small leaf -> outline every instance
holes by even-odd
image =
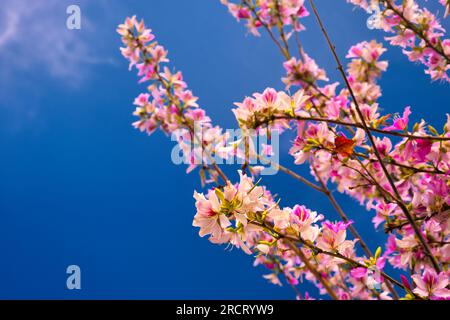
[[[215,193],[219,199],[223,202],[224,200],[224,195],[222,191],[218,188],[217,188],[213,191],[215,191]]]
[[[353,154],[353,150],[355,145],[355,141],[352,140],[347,138],[343,135],[340,135],[335,138],[335,145],[334,150],[338,153],[348,157]]]
[[[436,129],[432,126],[430,125],[428,125],[428,128],[430,132],[436,136],[439,136],[439,134]]]
[[[381,247],[378,247],[375,253],[375,258],[377,261],[380,256],[382,251]]]

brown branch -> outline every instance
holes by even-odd
[[[325,122],[334,124],[338,125],[349,126],[357,128],[365,129],[363,124],[344,121],[319,117],[314,117],[292,116],[287,114],[285,115],[274,116],[267,120],[271,121],[279,119],[282,120],[314,121]],[[386,135],[390,135],[395,136],[412,139],[428,140],[435,141],[450,141],[450,137],[432,136],[420,136],[416,135],[397,132],[388,131],[368,126],[366,128],[370,131],[380,133]],[[264,122],[256,122],[257,126],[264,124]]]
[[[301,249],[297,247],[294,243],[292,243],[289,239],[285,238],[285,241],[290,248],[299,256],[300,260],[304,263],[306,267],[318,280],[324,287],[327,292],[333,300],[339,300],[339,299],[328,283],[323,277],[321,273],[311,265],[307,258],[301,250]]]
[[[385,233],[389,233],[397,229],[401,229],[405,226],[409,224],[408,220],[403,222],[397,223],[386,223],[385,227],[384,229]],[[430,215],[425,217],[417,218],[416,217],[415,221],[427,221],[437,214],[439,213],[437,212],[435,212]]]

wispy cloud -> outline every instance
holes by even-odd
[[[0,34],[0,47],[2,47],[7,44],[10,40],[12,40],[14,35],[16,34],[19,20],[19,17],[17,13],[11,10],[6,10],[2,18],[4,19],[5,23],[5,25],[2,34]]]
[[[68,0],[2,0],[0,6],[0,113],[0,131],[12,133],[19,132],[32,124],[34,128],[45,126],[45,117],[42,117],[43,104],[53,92],[56,86],[68,91],[80,91],[89,85],[89,80],[100,64],[114,64],[115,48],[111,33],[115,30],[108,25],[112,23],[112,18],[108,13],[108,1]],[[75,3],[80,6],[82,19],[81,30],[69,30],[66,26],[67,15],[66,10],[68,6]]]
[[[0,45],[0,65],[3,76],[0,81],[11,81],[10,77],[16,71],[29,71],[39,69],[43,76],[47,74],[63,81],[70,85],[78,85],[89,73],[89,65],[112,62],[104,57],[100,59],[92,38],[95,33],[93,25],[89,18],[85,13],[87,5],[82,8],[82,30],[67,30],[66,25],[66,9],[70,1],[44,0],[30,1],[20,0],[3,0],[0,9]]]

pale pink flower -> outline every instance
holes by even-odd
[[[263,275],[263,278],[267,279],[269,281],[273,284],[280,286],[282,286],[282,285],[277,275],[273,273],[269,274]]]
[[[323,224],[323,229],[321,234],[317,241],[317,246],[322,249],[327,250],[332,250],[330,251],[336,250],[338,251],[347,248],[348,243],[346,240],[346,230],[348,225],[352,223],[351,221],[347,223],[342,222],[338,222],[332,223],[326,220]]]
[[[202,194],[194,192],[194,196],[196,203],[197,212],[194,218],[193,225],[200,228],[199,235],[202,237],[206,235],[210,235],[214,238],[219,239],[224,231],[224,229],[231,225],[230,221],[225,215],[220,212],[221,208],[221,204],[214,190],[210,190],[206,197]]]
[[[290,224],[293,229],[305,240],[313,242],[318,237],[320,230],[319,226],[312,225],[323,218],[323,215],[318,215],[317,212],[312,211],[308,209],[304,206],[295,205],[291,212],[290,219]]]
[[[150,95],[146,93],[142,93],[134,100],[134,104],[138,106],[143,107],[147,104],[149,103],[149,99]]]

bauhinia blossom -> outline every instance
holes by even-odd
[[[287,89],[293,85],[297,85],[308,86],[313,84],[318,81],[329,81],[324,70],[319,68],[315,61],[309,57],[305,52],[300,60],[298,60],[294,57],[284,63],[283,65],[287,73],[286,77],[281,80],[285,83]]]
[[[450,298],[450,290],[447,289],[449,282],[449,274],[445,272],[442,272],[438,274],[432,270],[425,270],[422,276],[420,275],[413,275],[412,277],[417,287],[412,291],[423,298],[442,299]]]
[[[371,294],[368,288],[370,281],[369,277],[362,278],[361,274],[370,266],[351,269],[349,273],[341,269],[347,262],[346,258],[358,260],[363,264],[364,259],[357,257],[355,253],[355,240],[348,240],[346,234],[348,223],[326,221],[322,223],[323,215],[314,212],[302,205],[296,205],[292,208],[287,207],[281,208],[266,188],[255,184],[251,178],[240,172],[240,181],[236,184],[229,183],[223,187],[208,190],[206,195],[195,192],[197,213],[194,218],[193,226],[199,227],[200,236],[208,235],[211,242],[218,244],[226,244],[240,248],[248,254],[254,253],[259,254],[255,264],[262,263],[272,270],[282,272],[290,284],[298,284],[302,277],[309,278],[313,277],[303,261],[297,257],[287,243],[297,246],[296,241],[308,243],[307,249],[301,249],[311,262],[320,260],[323,274],[336,289],[344,279],[351,284],[358,283],[360,297],[369,298]],[[275,272],[264,277],[275,284],[281,284]],[[374,258],[374,263],[381,271],[384,266],[381,262]],[[319,281],[316,285],[322,290],[324,290]],[[315,256],[317,251],[321,252],[319,256]],[[355,272],[359,268],[365,270]],[[388,291],[383,293],[388,297]]]

